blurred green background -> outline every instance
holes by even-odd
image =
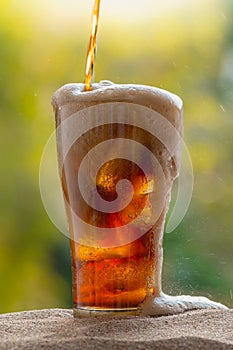
[[[186,217],[174,232],[166,235],[164,241],[165,258],[163,274],[163,290],[171,294],[185,293],[206,296],[233,307],[233,276],[232,272],[233,258],[233,188],[232,184],[233,166],[233,0],[165,0],[160,4],[154,0],[134,1],[113,1],[103,0],[98,45],[95,80],[106,79],[121,83],[138,83],[157,86],[171,91],[182,97],[184,104],[185,140],[192,158],[195,178],[192,202]],[[69,256],[69,242],[51,223],[41,203],[38,181],[40,159],[46,142],[54,128],[54,118],[50,102],[51,94],[63,84],[70,82],[83,82],[84,76],[86,51],[91,27],[90,16],[94,0],[84,0],[36,1],[31,3],[27,0],[2,0],[0,15],[0,151],[1,158],[0,185],[0,313],[29,309],[57,307],[71,307],[71,272]]]

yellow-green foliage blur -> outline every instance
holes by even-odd
[[[103,5],[98,44],[95,80],[106,79],[121,83],[138,83],[157,86],[171,91],[182,97],[184,104],[185,140],[192,158],[195,178],[193,198],[188,213],[174,233],[166,234],[164,240],[164,253],[163,288],[165,292],[172,294],[186,293],[206,296],[232,306],[233,290],[233,188],[232,184],[233,168],[233,5],[232,0],[187,1],[184,9],[174,7],[172,11],[159,11],[154,0],[154,9],[148,17],[137,15],[133,20],[133,10],[121,9],[129,15],[110,19]],[[90,12],[78,5],[87,0],[54,2],[36,1],[29,5],[29,1],[2,0],[0,15],[0,158],[1,162],[0,181],[0,312],[52,307],[71,307],[71,271],[69,255],[69,242],[51,223],[42,205],[38,182],[40,160],[45,143],[54,129],[54,119],[50,101],[52,93],[64,83],[84,81],[85,59],[90,30]]]

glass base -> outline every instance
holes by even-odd
[[[73,308],[73,313],[74,317],[81,318],[90,318],[108,316],[136,316],[140,313],[138,313],[138,308],[112,308],[110,309],[106,308],[86,307],[79,307],[75,304]]]

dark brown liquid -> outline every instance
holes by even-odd
[[[97,33],[98,29],[99,18],[100,0],[95,0],[94,9],[93,7],[92,24],[92,30],[89,43],[87,55],[86,64],[86,71],[85,86],[85,90],[90,92],[91,88],[91,84],[93,76],[94,65],[96,50]]]
[[[112,248],[94,248],[81,245],[71,241],[73,277],[73,300],[75,305],[79,307],[125,308],[132,307],[137,307],[145,298],[149,293],[154,293],[154,276],[154,262],[153,233],[149,232],[141,238],[129,244],[120,247]]]
[[[148,292],[153,292],[154,254],[153,232],[148,232],[138,239],[129,244],[112,248],[91,247],[72,242],[71,240],[73,277],[73,289],[74,303],[79,306],[86,307],[123,308],[138,306],[145,298]],[[127,224],[141,214],[142,210],[148,205],[147,200],[148,184],[142,171],[128,160],[122,159],[115,159],[104,164],[99,171],[96,180],[96,186],[102,198],[109,201],[114,200],[116,193],[116,185],[120,179],[125,178],[129,179],[133,185],[134,189],[134,195],[130,203],[124,210],[114,213],[101,213],[93,215],[88,211],[85,219],[92,223],[92,225],[119,228],[118,236],[122,237],[121,226]],[[104,246],[111,245],[111,234],[99,243]],[[135,223],[135,237],[139,228]]]
[[[75,227],[75,223],[72,219],[71,210],[85,222],[95,227],[103,228],[118,228],[117,233],[119,241],[125,242],[121,227],[133,222],[133,226],[132,243],[111,247],[111,232],[100,239],[96,238],[97,242],[96,246],[75,242],[71,238],[71,245],[73,276],[73,302],[78,307],[120,308],[137,307],[149,293],[154,293],[155,283],[154,279],[155,263],[155,237],[153,231],[144,232],[142,236],[137,234],[142,229],[143,220],[134,220],[143,216],[142,210],[146,210],[150,216],[151,204],[149,198],[150,186],[144,173],[137,165],[129,160],[116,158],[106,162],[100,167],[94,185],[103,199],[110,202],[116,198],[116,185],[122,179],[127,179],[133,186],[134,191],[132,199],[124,209],[111,213],[102,212],[92,208],[84,201],[77,183],[78,175],[86,179],[87,174],[82,174],[80,170],[80,164],[90,149],[104,140],[120,137],[127,138],[144,139],[145,144],[150,142],[142,129],[122,124],[113,124],[109,125],[103,125],[90,130],[74,143],[70,149],[64,162],[62,178],[63,193],[66,199],[70,233],[79,234],[79,227]],[[111,158],[115,151],[110,149],[107,158]],[[87,189],[87,191],[91,193],[92,189]]]

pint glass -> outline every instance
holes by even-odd
[[[159,296],[161,291],[162,245],[164,223],[170,198],[172,184],[178,173],[180,148],[180,136],[182,132],[182,102],[177,96],[155,88],[136,85],[118,85],[108,82],[103,82],[93,85],[92,91],[84,92],[84,84],[67,84],[54,94],[52,101],[56,117],[56,128],[59,171],[69,227],[71,252],[74,315],[78,317],[86,317],[104,315],[138,315],[145,300],[152,295]]]

